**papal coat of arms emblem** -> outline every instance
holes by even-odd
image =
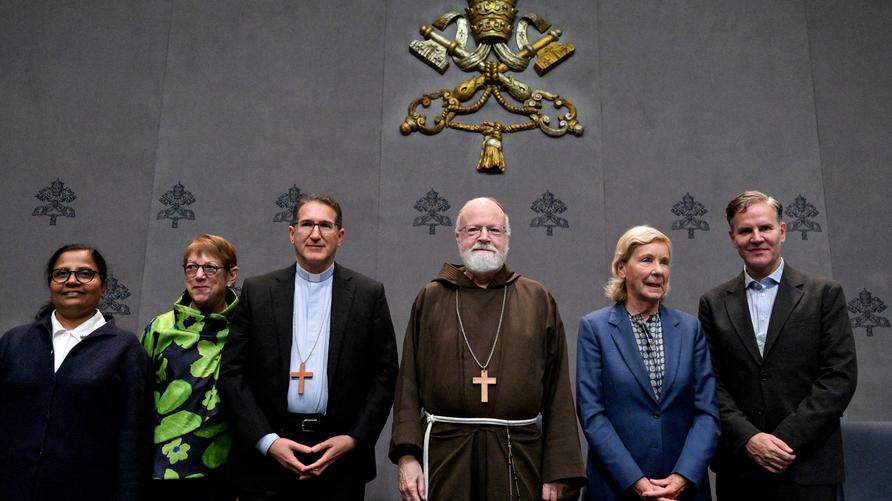
[[[464,14],[454,11],[446,13],[429,26],[421,26],[420,32],[424,39],[410,42],[410,52],[443,75],[448,68],[450,58],[463,72],[476,73],[472,78],[459,83],[453,88],[427,93],[409,104],[407,116],[399,128],[405,136],[417,131],[427,135],[434,135],[446,128],[482,134],[484,138],[477,170],[484,173],[504,173],[506,165],[502,151],[503,135],[537,128],[549,136],[560,137],[568,133],[578,136],[583,133],[583,126],[578,120],[575,106],[567,99],[544,90],[534,90],[526,83],[509,75],[509,72],[523,72],[533,60],[536,73],[542,76],[575,53],[573,44],[557,42],[562,34],[560,29],[551,29],[551,24],[538,14],[528,13],[517,19],[516,0],[469,0]],[[459,120],[482,109],[493,98],[504,111],[524,118],[518,122],[508,124],[492,120],[469,124]],[[431,122],[418,108],[430,108],[436,100],[440,102],[441,111]],[[549,116],[542,107],[549,101],[557,112],[566,110],[555,119]],[[543,35],[532,43],[528,38],[528,29],[531,25]],[[454,40],[444,36],[443,31],[454,22],[456,27]],[[477,45],[472,49],[467,47],[469,32]],[[514,35],[515,50],[508,45],[512,31]]]

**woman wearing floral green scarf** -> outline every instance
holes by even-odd
[[[186,290],[174,304],[174,309],[157,317],[146,327],[142,342],[154,366],[155,425],[154,430],[154,468],[150,499],[169,501],[182,499],[186,500],[231,501],[235,496],[222,474],[222,467],[228,457],[231,439],[217,388],[221,352],[229,334],[230,319],[238,301],[236,294],[230,288],[239,276],[235,246],[219,236],[205,234],[198,237],[187,246],[183,258]]]

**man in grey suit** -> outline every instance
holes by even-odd
[[[230,338],[223,351],[219,386],[233,427],[234,441],[230,467],[242,501],[265,501],[302,499],[363,500],[365,483],[375,476],[374,446],[392,406],[398,364],[394,332],[382,284],[337,264],[334,256],[344,237],[340,204],[328,194],[313,194],[302,197],[297,204],[288,233],[298,261],[283,269],[246,280],[231,323]]]
[[[717,396],[721,413],[722,435],[712,466],[717,475],[718,500],[835,501],[837,485],[844,480],[843,452],[839,420],[855,391],[857,372],[854,341],[841,285],[831,280],[795,270],[780,257],[786,231],[781,203],[762,193],[748,190],[731,201],[726,210],[731,240],[744,263],[744,270],[736,277],[704,294],[700,299],[699,318],[708,339],[717,381]]]

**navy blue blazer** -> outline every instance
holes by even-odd
[[[587,499],[609,500],[622,499],[626,491],[641,477],[664,478],[673,473],[681,474],[691,483],[680,499],[710,500],[710,491],[706,470],[719,438],[719,411],[716,401],[716,386],[704,333],[695,317],[680,311],[660,306],[665,360],[664,380],[661,399],[656,399],[624,305],[619,303],[584,316],[580,321],[577,352],[577,412],[589,446]]]

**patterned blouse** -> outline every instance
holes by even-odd
[[[155,407],[154,443],[155,447],[153,479],[172,479],[205,476],[225,463],[229,454],[231,438],[218,394],[217,385],[222,349],[229,335],[229,322],[239,300],[231,289],[227,293],[227,306],[221,313],[207,313],[190,307],[191,299],[186,292],[174,303],[174,309],[157,317],[146,327],[142,341],[155,369],[154,393]]]

